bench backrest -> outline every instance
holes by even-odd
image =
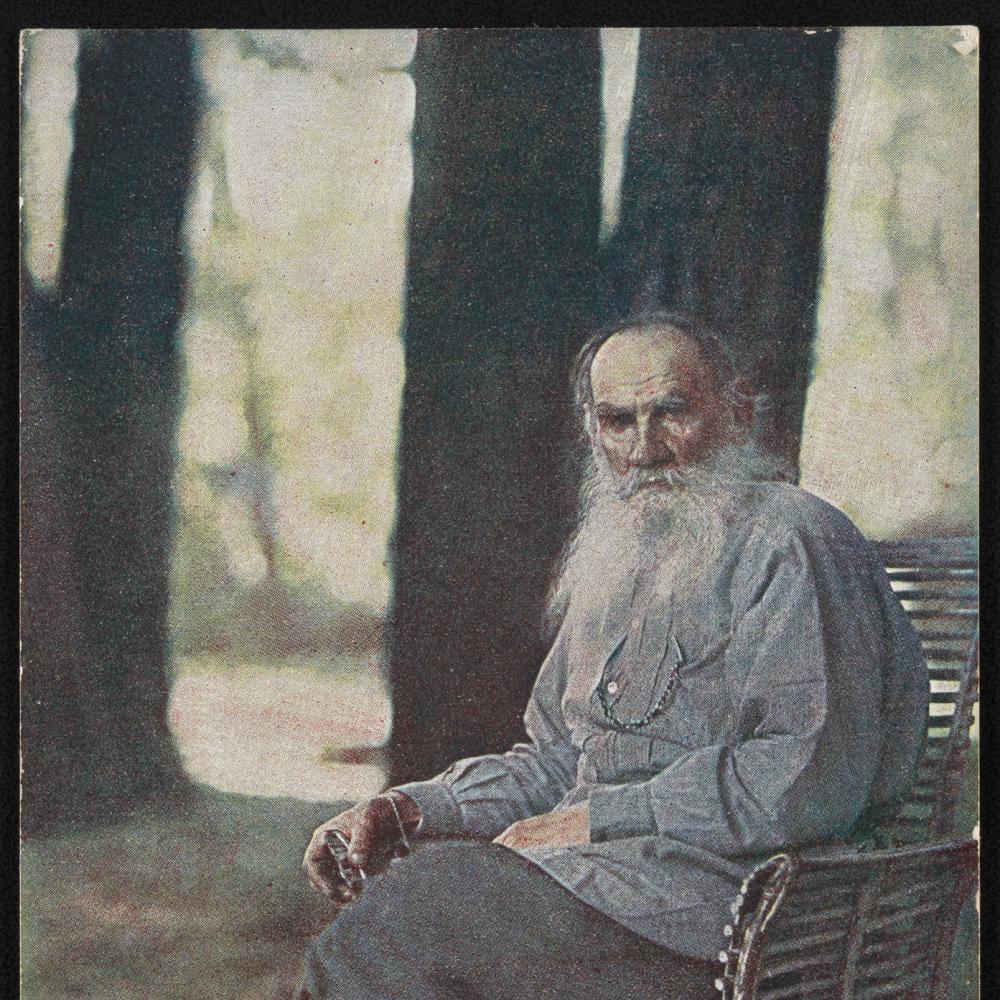
[[[979,617],[977,548],[973,538],[921,539],[876,543],[892,584],[920,637],[929,672],[930,698],[926,749],[912,790],[884,835],[896,843],[925,843],[952,835],[970,747],[970,730],[978,694],[978,635]]]

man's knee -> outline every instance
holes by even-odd
[[[332,922],[310,946],[310,952],[329,954],[347,947],[353,939],[366,940],[374,931],[382,941],[397,931],[404,934],[418,922],[423,922],[430,908],[440,914],[442,899],[447,899],[453,887],[447,884],[456,878],[466,884],[472,880],[466,877],[475,863],[469,855],[488,845],[445,842],[427,844],[403,858],[394,860],[386,872],[367,880],[360,896],[340,909]]]
[[[451,900],[467,903],[482,887],[493,883],[502,876],[502,868],[518,861],[509,851],[490,843],[448,840],[426,843],[405,857],[395,860],[385,874],[370,880],[359,901],[365,898],[376,899],[387,896],[404,908],[415,907],[420,911],[431,900]]]
[[[305,955],[306,985],[313,984],[313,996],[325,998],[344,985],[345,976],[352,983],[418,973],[420,968],[460,961],[466,944],[463,929],[476,917],[483,885],[495,888],[504,868],[518,861],[504,849],[485,843],[448,841],[425,844],[408,856],[395,860],[384,874],[369,879],[359,898],[341,908],[332,923],[312,942]]]
[[[329,1000],[334,997],[381,997],[398,995],[398,983],[408,982],[413,995],[425,995],[417,989],[443,952],[448,952],[455,937],[454,923],[448,920],[447,891],[441,891],[439,874],[449,855],[446,845],[431,845],[393,863],[385,874],[369,879],[359,897],[339,910],[334,920],[307,948],[304,959],[304,999]]]
[[[341,908],[334,919],[307,947],[304,957],[304,980],[297,1000],[331,1000],[335,997],[358,997],[370,995],[369,980],[381,970],[382,964],[372,948],[377,940],[384,949],[386,932],[392,924],[379,918],[379,914],[370,912],[373,908],[370,899],[360,898]]]

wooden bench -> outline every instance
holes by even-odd
[[[978,868],[978,844],[957,836],[956,814],[971,745],[970,732],[978,690],[978,562],[973,539],[917,539],[878,545],[891,581],[920,636],[929,672],[930,701],[926,747],[913,789],[893,814],[847,843],[776,855],[755,870],[732,905],[733,919],[719,955],[724,971],[715,984],[725,1000],[880,1000],[884,998],[948,1000],[950,960],[960,912],[974,887]]]

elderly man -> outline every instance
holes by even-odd
[[[777,850],[844,837],[865,817],[891,807],[912,781],[923,740],[928,686],[919,644],[873,550],[846,517],[816,497],[783,481],[752,441],[753,401],[721,342],[697,323],[679,316],[653,315],[623,324],[585,347],[578,368],[577,396],[590,447],[579,520],[551,600],[558,632],[536,682],[525,718],[529,741],[504,754],[461,760],[433,780],[401,786],[334,818],[315,831],[303,867],[315,888],[348,905],[308,951],[303,997],[402,998],[656,997],[668,1000],[711,996],[729,905],[752,866]],[[353,863],[369,877],[363,892],[341,880],[328,844],[333,829],[344,833]],[[410,842],[434,841],[409,854]]]

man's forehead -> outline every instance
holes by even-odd
[[[713,383],[712,374],[697,342],[682,332],[666,327],[643,331],[614,334],[600,348],[594,358],[591,370],[591,386],[595,400],[660,394],[672,389],[703,390]]]

